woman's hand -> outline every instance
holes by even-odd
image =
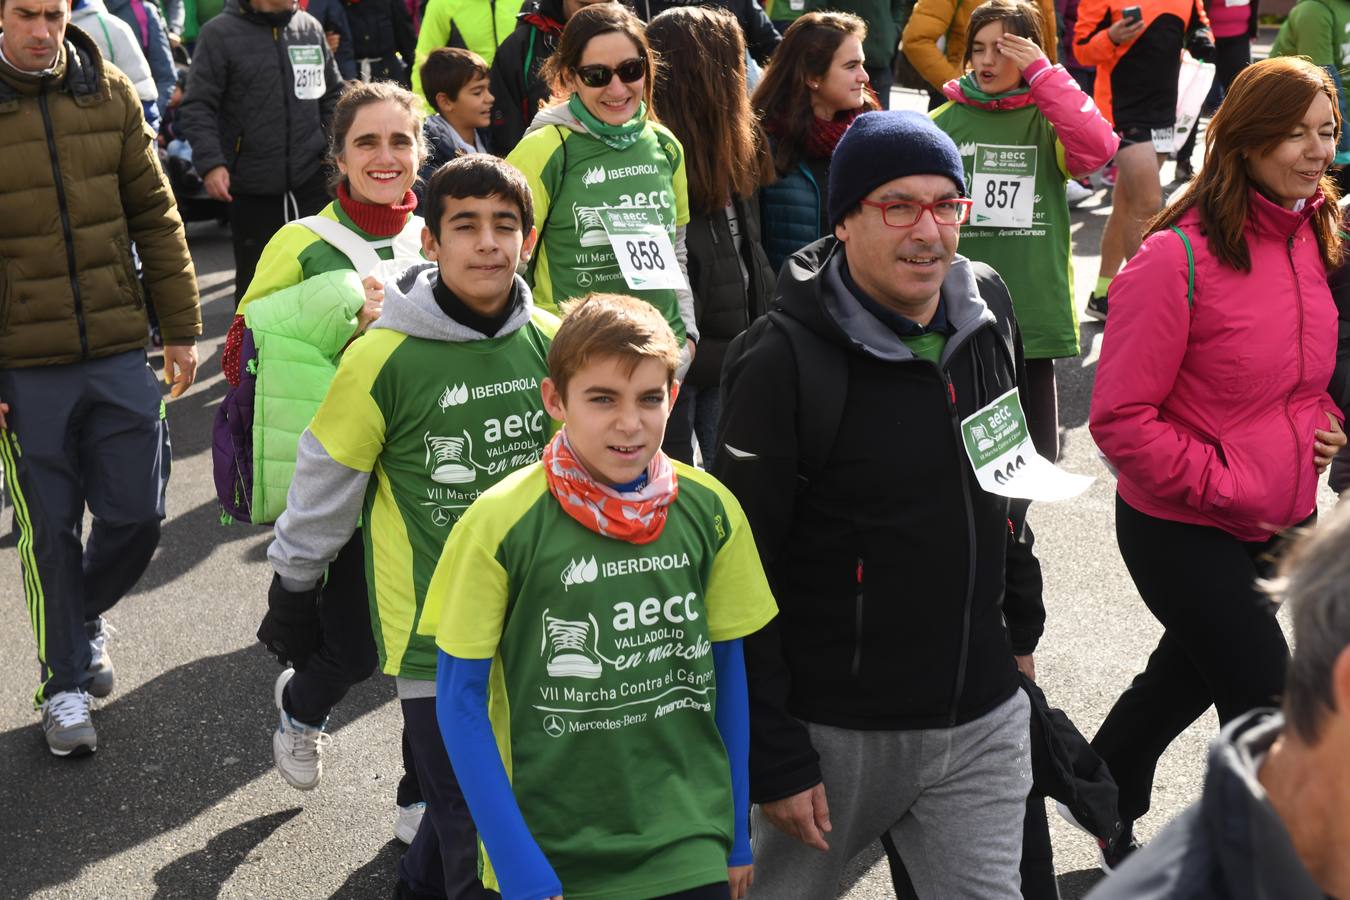
[[[1328,419],[1331,426],[1329,430],[1315,430],[1316,441],[1314,448],[1316,472],[1320,475],[1327,468],[1338,453],[1347,443],[1347,437],[1339,421],[1330,413],[1324,413]]]
[[[358,314],[358,322],[357,333],[362,333],[376,320],[381,316],[384,297],[383,284],[373,276],[367,276],[362,282],[365,293],[365,299],[362,308]]]
[[[1009,33],[1005,33],[996,40],[996,47],[1002,55],[1013,61],[1020,73],[1025,72],[1028,66],[1037,60],[1046,58],[1044,53],[1036,43],[1026,38]]]
[[[753,881],[753,865],[728,867],[728,872],[731,900],[741,900],[746,896]]]

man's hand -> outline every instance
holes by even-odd
[[[1033,682],[1036,682],[1036,674],[1035,663],[1033,654],[1025,655],[1014,655],[1015,664],[1018,670]]]
[[[1330,413],[1324,413],[1329,421],[1331,427],[1327,430],[1315,430],[1316,442],[1314,446],[1316,472],[1320,475],[1331,463],[1334,458],[1347,443],[1347,437],[1339,421]]]
[[[753,865],[728,867],[728,874],[731,900],[741,900],[746,896],[753,881]]]
[[[0,430],[4,430],[8,428],[6,417],[6,415],[10,410],[9,404],[0,401]]]
[[[761,810],[771,823],[781,831],[809,846],[822,851],[828,851],[829,847],[823,836],[833,830],[830,822],[825,790],[822,782],[807,790],[783,799],[761,804]]]
[[[226,166],[220,165],[207,172],[203,179],[204,185],[208,195],[214,199],[224,202],[232,202],[233,199],[229,191],[230,183],[230,173]]]
[[[258,638],[283,666],[301,668],[320,642],[321,634],[318,607],[319,584],[306,591],[292,592],[283,587],[279,574],[275,574],[268,593],[268,610],[257,632]]]
[[[172,386],[171,397],[177,399],[194,383],[198,360],[196,344],[189,345],[166,345],[163,350],[164,358],[164,377],[165,383]]]
[[[326,41],[331,53],[336,53],[340,45],[341,37],[340,32],[329,31],[325,33]]]
[[[1120,19],[1110,25],[1107,32],[1112,42],[1118,46],[1133,41],[1143,32],[1145,26],[1142,19],[1135,21]]]

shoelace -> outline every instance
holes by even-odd
[[[290,724],[285,733],[290,738],[292,745],[292,754],[297,760],[310,761],[317,759],[332,742],[332,736],[321,729],[303,725],[288,718]]]
[[[586,639],[589,634],[588,622],[582,621],[569,621],[549,617],[546,624],[549,639],[553,642],[555,650],[565,650],[584,651]]]
[[[90,639],[91,653],[91,667],[98,666],[104,655],[108,636],[117,634],[118,630],[108,622],[104,621],[98,633]]]
[[[441,464],[452,462],[460,462],[464,454],[466,439],[457,437],[434,437],[428,436],[426,440],[430,457],[434,455],[436,463]]]
[[[83,691],[76,690],[58,693],[47,702],[47,709],[51,717],[62,727],[71,727],[86,721],[89,717],[90,702],[88,696]]]

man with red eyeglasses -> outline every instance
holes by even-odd
[[[1032,655],[1044,621],[1039,566],[1008,499],[983,490],[965,446],[961,421],[996,404],[1024,380],[1021,346],[1007,290],[994,270],[956,255],[960,228],[969,213],[961,158],[952,140],[918,112],[869,112],[857,118],[834,152],[827,198],[834,234],[800,250],[785,264],[772,312],[750,328],[724,370],[724,409],[714,471],[744,505],[781,611],[779,618],[745,642],[751,709],[751,795],[756,804],[756,864],[751,897],[812,900],[833,895],[850,857],[889,831],[920,897],[1017,898],[1025,801],[1031,784],[1028,707],[1017,672],[1035,673]]]

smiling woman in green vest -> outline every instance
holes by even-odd
[[[527,176],[540,229],[537,248],[527,276],[537,305],[552,312],[560,302],[598,290],[630,294],[651,304],[662,313],[682,344],[680,378],[687,370],[697,338],[693,297],[688,286],[684,232],[690,216],[683,148],[672,133],[649,116],[655,60],[640,20],[620,4],[605,3],[579,10],[567,23],[558,46],[540,74],[552,87],[559,102],[539,112],[508,160]]]

